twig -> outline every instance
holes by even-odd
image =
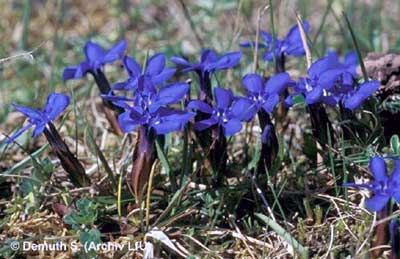
[[[324,259],[327,258],[328,258],[329,254],[332,249],[333,242],[334,238],[334,225],[331,225],[330,228],[330,240],[327,252],[326,253],[323,257]]]
[[[259,36],[261,19],[262,17],[265,13],[270,7],[269,5],[265,5],[264,7],[260,7],[258,10],[257,21],[256,38],[255,43],[255,47],[253,59],[253,71],[255,74],[258,66],[258,50]]]
[[[186,18],[190,25],[191,29],[193,32],[197,41],[201,48],[204,48],[204,43],[200,36],[194,23],[192,19],[188,9],[184,1],[185,0],[179,0],[177,1],[181,4],[185,18]]]
[[[27,56],[30,60],[34,60],[34,58],[33,53],[35,52],[47,42],[47,41],[48,40],[44,41],[36,47],[30,51],[26,52],[25,52],[11,56],[5,58],[1,58],[0,60],[0,64],[8,62],[14,59],[22,58]]]
[[[306,60],[307,64],[307,68],[310,68],[312,61],[311,53],[307,42],[307,38],[303,25],[302,19],[300,15],[296,11],[296,17],[297,23],[299,28],[302,41],[305,52]]]

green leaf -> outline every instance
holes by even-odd
[[[392,152],[395,154],[399,155],[400,153],[400,143],[399,136],[397,135],[393,135],[390,140],[390,144]]]
[[[64,222],[70,225],[74,228],[77,229],[82,225],[93,225],[97,218],[98,213],[97,212],[97,207],[99,206],[92,201],[88,199],[84,198],[77,201],[76,205],[77,209],[72,211],[67,215],[64,218]]]
[[[79,239],[80,243],[83,245],[86,243],[92,243],[97,244],[101,243],[101,234],[99,230],[94,228],[93,229],[81,233]]]
[[[304,247],[287,231],[275,221],[271,218],[265,215],[260,213],[256,213],[255,215],[263,222],[270,227],[280,236],[290,244],[298,253],[302,255],[302,258],[309,258],[308,251],[308,249]]]

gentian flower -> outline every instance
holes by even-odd
[[[274,59],[274,57],[277,59],[283,56],[296,56],[294,57],[303,56],[305,53],[300,32],[298,25],[293,25],[290,29],[285,38],[282,39],[274,38],[272,34],[261,31],[260,34],[264,41],[264,42],[259,43],[259,48],[265,48],[267,49],[263,56],[263,60],[270,61]],[[255,46],[255,42],[249,41],[244,41],[240,43],[241,47],[247,48]],[[303,26],[306,33],[309,31],[310,27],[308,21],[304,21]]]
[[[116,105],[125,109],[125,112],[121,113],[118,118],[119,124],[122,130],[127,133],[133,131],[139,126],[143,126],[149,129],[154,129],[157,135],[163,135],[177,130],[181,130],[188,121],[196,115],[194,113],[177,110],[167,107],[168,105],[176,103],[186,94],[189,89],[189,85],[186,83],[174,83],[163,87],[159,90],[154,86],[153,82],[147,79],[143,76],[140,76],[138,80],[138,86],[136,90],[133,94],[133,98],[129,98],[118,96],[111,96],[103,95],[103,98],[110,100]]]
[[[305,101],[308,105],[323,101],[325,101],[328,103],[333,103],[326,94],[326,91],[332,88],[336,81],[338,76],[342,73],[344,69],[336,70],[339,64],[335,55],[329,55],[316,61],[312,64],[308,70],[308,77],[304,77],[299,79],[297,83],[293,85],[293,92],[289,95],[285,101],[285,103],[289,106],[293,105],[292,100],[293,96],[301,94],[305,97]]]
[[[198,131],[201,131],[216,125],[222,126],[224,131],[224,135],[229,136],[233,135],[241,130],[242,126],[241,120],[243,119],[247,111],[251,109],[252,104],[247,98],[239,97],[235,98],[231,90],[228,90],[218,87],[214,89],[214,92],[216,103],[215,107],[211,107],[210,105],[205,102],[198,100],[194,100],[190,102],[187,107],[193,109],[195,109],[207,114],[210,114],[210,118],[196,122],[193,128]]]
[[[282,73],[276,74],[271,77],[265,82],[263,80],[261,76],[257,74],[249,74],[243,77],[242,82],[247,91],[247,95],[249,100],[253,103],[253,114],[250,112],[246,118],[251,119],[257,111],[258,112],[261,108],[268,113],[272,113],[274,109],[280,100],[280,96],[285,89],[286,86],[291,82],[289,74],[284,72]]]
[[[52,123],[66,108],[69,104],[70,100],[69,96],[59,93],[53,93],[48,96],[44,109],[34,109],[22,106],[14,105],[15,109],[25,115],[28,119],[28,124],[19,130],[7,140],[8,143],[13,141],[25,131],[34,126],[36,126],[31,137],[35,137],[42,133],[44,133],[53,151],[59,159],[63,168],[68,174],[68,176],[73,184],[78,187],[86,186],[90,186],[90,179],[86,174],[84,168],[62,139],[56,128]]]
[[[342,97],[342,101],[345,108],[352,110],[356,109],[357,108],[380,87],[380,82],[376,80],[370,80],[372,81],[367,81],[359,85],[358,89],[353,89],[346,94]]]
[[[184,58],[176,57],[172,57],[171,60],[174,63],[182,67],[182,72],[194,71],[201,75],[208,73],[209,77],[211,73],[220,70],[229,69],[239,64],[242,54],[241,52],[230,52],[219,57],[217,56],[216,52],[210,49],[203,50],[201,55],[200,62],[192,64]]]
[[[78,79],[82,77],[87,73],[91,73],[95,75],[100,71],[105,64],[114,62],[122,57],[127,47],[127,43],[124,39],[113,46],[110,50],[106,51],[99,45],[91,41],[89,41],[85,44],[84,49],[86,60],[75,66],[69,66],[63,70],[63,78],[65,81],[71,79]]]
[[[44,109],[35,109],[27,107],[17,105],[13,104],[13,106],[16,110],[20,112],[28,118],[28,124],[23,127],[13,134],[7,141],[7,143],[11,143],[17,138],[24,132],[30,128],[35,127],[32,134],[32,137],[36,137],[44,131],[47,125],[58,117],[66,108],[69,104],[70,100],[69,96],[59,93],[53,93],[48,96],[46,104]]]
[[[233,67],[239,64],[242,54],[241,52],[230,52],[219,57],[217,55],[214,51],[209,49],[203,50],[201,55],[200,62],[192,64],[185,59],[178,57],[172,57],[171,60],[174,63],[183,68],[182,71],[183,72],[195,71],[199,77],[200,93],[199,99],[211,103],[212,97],[211,76],[215,71],[228,69]]]
[[[378,81],[367,81],[357,86],[357,75],[356,71],[357,61],[354,51],[347,54],[342,64],[335,52],[329,52],[328,55],[314,62],[308,71],[308,77],[300,78],[296,84],[292,85],[293,91],[287,98],[285,102],[287,106],[293,105],[292,98],[296,95],[302,94],[305,98],[305,102],[309,105],[321,102],[335,107],[339,102],[343,104],[345,108],[353,110],[360,106],[364,100],[365,100],[375,92],[380,85]]]
[[[374,195],[366,201],[366,206],[369,210],[374,211],[381,211],[392,197],[396,202],[400,202],[400,159],[395,159],[395,166],[392,173],[388,177],[385,161],[380,157],[374,157],[370,160],[370,164],[369,166],[374,178],[370,183],[364,184],[348,183],[344,186],[353,187],[357,187],[366,188],[373,191]]]
[[[166,61],[165,56],[162,52],[151,57],[148,61],[147,61],[144,72],[141,66],[133,59],[131,57],[125,56],[123,60],[123,64],[129,75],[129,79],[127,81],[118,83],[113,86],[113,90],[135,90],[137,87],[139,77],[144,76],[146,80],[150,80],[155,86],[166,81],[172,77],[177,69],[171,68],[165,69],[165,65]]]

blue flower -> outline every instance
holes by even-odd
[[[103,95],[103,98],[110,100],[116,105],[125,109],[125,112],[119,115],[118,119],[121,129],[127,133],[133,131],[139,126],[144,126],[149,128],[147,129],[154,129],[157,135],[163,135],[174,131],[181,130],[189,120],[195,116],[195,113],[177,110],[167,107],[168,105],[176,103],[180,101],[189,89],[189,85],[185,83],[174,83],[161,88],[159,91],[157,89],[151,80],[141,75],[138,80],[137,88],[133,93],[133,97],[129,98],[120,96]]]
[[[282,55],[299,57],[297,56],[304,56],[305,52],[302,41],[300,31],[298,25],[292,26],[284,39],[273,38],[272,34],[261,31],[260,34],[264,41],[264,42],[259,43],[259,48],[265,48],[267,49],[263,56],[263,60],[270,61],[274,58],[280,58]],[[249,41],[240,42],[240,46],[245,48],[254,47],[256,42]],[[310,30],[310,26],[308,21],[304,21],[303,26],[306,33]]]
[[[133,59],[127,56],[123,60],[123,64],[129,75],[129,79],[126,81],[118,83],[113,86],[113,90],[135,90],[137,86],[139,77],[143,76],[148,80],[149,80],[155,85],[161,84],[171,78],[175,74],[176,69],[170,68],[165,69],[166,58],[164,54],[160,53],[151,57],[148,61],[147,61],[144,72],[141,66]]]
[[[252,104],[247,98],[239,97],[234,97],[232,91],[228,90],[218,87],[214,88],[214,94],[216,102],[215,107],[212,107],[208,104],[202,101],[198,100],[193,100],[188,104],[188,108],[195,109],[207,114],[210,114],[210,118],[196,122],[194,126],[194,130],[200,131],[204,130],[212,126],[217,125],[222,126],[224,131],[224,136],[229,136],[233,135],[241,130],[242,126],[241,120],[243,120],[247,111],[251,109]]]
[[[203,50],[201,55],[200,62],[192,64],[184,58],[176,57],[172,57],[171,60],[174,63],[182,67],[182,72],[186,72],[193,71],[197,72],[200,76],[204,76],[206,73],[208,77],[214,72],[220,70],[228,69],[233,67],[239,64],[242,54],[241,52],[230,52],[218,57],[214,50],[208,49]]]
[[[111,63],[119,59],[123,56],[127,46],[127,43],[124,39],[113,46],[110,50],[106,51],[99,45],[91,41],[89,41],[85,44],[84,49],[86,60],[75,66],[69,66],[64,69],[63,73],[63,77],[64,81],[71,79],[78,79],[82,77],[89,72],[95,75],[99,69],[100,71],[104,65],[108,63]]]
[[[258,110],[262,108],[268,113],[272,113],[274,109],[280,100],[280,96],[288,84],[291,82],[289,74],[284,72],[274,75],[264,82],[261,76],[257,74],[249,74],[243,77],[242,82],[247,91],[247,95],[249,100],[253,103],[253,113],[250,112],[245,118],[250,119]]]
[[[13,104],[13,106],[16,110],[20,112],[28,118],[28,124],[20,129],[11,136],[5,143],[11,143],[17,138],[24,132],[30,128],[36,126],[31,137],[35,137],[42,133],[45,129],[47,124],[51,122],[57,118],[66,108],[69,104],[70,100],[69,96],[64,94],[58,93],[53,93],[48,96],[46,104],[44,109],[39,110]]]
[[[391,198],[394,198],[396,202],[400,202],[400,159],[395,159],[395,166],[392,173],[388,177],[385,161],[380,157],[373,157],[370,161],[370,169],[374,178],[370,183],[364,184],[347,183],[345,186],[352,187],[359,187],[366,188],[373,191],[374,195],[366,201],[366,206],[369,210],[374,211],[381,211]]]
[[[347,94],[342,97],[342,101],[345,108],[352,110],[356,109],[357,108],[369,97],[379,88],[380,84],[380,82],[375,80],[370,80],[372,81],[367,81],[359,85],[358,89],[353,89],[347,93]]]
[[[337,100],[333,100],[327,95],[327,91],[331,89],[337,81],[339,76],[343,74],[346,70],[341,67],[336,55],[328,55],[314,62],[308,70],[308,77],[300,78],[296,85],[294,85],[294,91],[292,95],[304,94],[306,104],[313,104],[321,101],[325,101],[327,103],[335,105]]]
[[[308,105],[320,102],[322,102],[331,106],[335,106],[339,103],[343,104],[345,108],[353,110],[360,106],[364,100],[365,100],[375,92],[380,85],[378,81],[368,81],[358,85],[357,80],[357,74],[356,70],[357,64],[357,58],[354,52],[348,53],[342,63],[335,52],[329,52],[328,55],[318,60],[312,64],[308,71],[308,77],[300,78],[296,84],[292,85],[293,91],[284,102],[289,106],[293,105],[292,98],[297,95],[302,95],[305,97],[305,101]]]

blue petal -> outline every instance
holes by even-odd
[[[132,77],[137,77],[142,74],[142,69],[140,65],[132,58],[128,56],[125,56],[123,60],[123,63],[125,68],[128,72],[128,74]]]
[[[41,112],[35,109],[34,109],[27,107],[21,106],[14,104],[11,105],[15,108],[15,109],[23,114],[28,118],[33,121],[38,122],[43,121],[44,118],[43,117]]]
[[[286,41],[291,41],[289,42],[295,43],[299,41],[301,41],[301,37],[300,30],[298,24],[294,24],[290,29],[285,38]],[[308,21],[304,19],[303,24],[302,23],[305,33],[307,33],[310,29],[310,25]]]
[[[288,73],[284,72],[282,73],[280,73],[276,74],[269,78],[265,85],[265,93],[269,95],[276,94],[280,94],[285,88],[290,81],[290,77]]]
[[[256,74],[248,74],[244,76],[242,80],[242,83],[246,89],[252,93],[260,93],[262,89],[263,84],[263,80],[260,75]]]
[[[171,56],[170,61],[180,66],[186,67],[191,66],[191,65],[186,59],[179,57],[172,57]]]
[[[182,99],[189,89],[189,84],[185,83],[176,83],[169,85],[160,89],[159,93],[157,95],[154,105],[159,107],[165,105],[176,103],[180,101]],[[156,110],[151,107],[148,109],[152,110]]]
[[[34,138],[41,134],[44,130],[46,126],[47,125],[43,123],[43,124],[36,125],[36,126],[33,132],[32,133],[32,137]]]
[[[231,136],[235,134],[241,130],[242,126],[242,125],[239,119],[232,118],[234,119],[231,119],[222,125],[224,129],[224,135],[227,136]]]
[[[188,112],[176,111],[176,112],[170,115],[163,117],[162,118],[160,123],[153,124],[152,126],[156,131],[156,133],[160,135],[163,134],[167,134],[174,131],[182,130],[187,122],[196,115],[195,114],[195,113]]]
[[[323,91],[320,87],[316,86],[318,87],[314,87],[310,92],[306,94],[305,102],[308,104],[313,104],[319,102],[323,93]]]
[[[146,65],[145,74],[150,76],[152,77],[160,74],[163,70],[165,66],[166,58],[165,60],[165,55],[161,53],[160,53],[153,56],[147,61]]]
[[[359,88],[353,95],[349,97],[344,99],[344,104],[345,108],[352,110],[356,109],[357,108],[361,105],[363,101],[373,94],[379,87],[380,85],[379,81],[368,81],[362,84],[361,84]]]
[[[159,74],[155,76],[154,75],[151,79],[153,83],[154,84],[156,85],[164,82],[171,78],[175,73],[176,69],[172,68],[168,68],[170,69],[166,69]]]
[[[218,121],[215,117],[211,117],[211,118],[197,122],[194,125],[194,129],[197,131],[201,131],[206,129],[218,123]]]
[[[196,100],[192,100],[194,101],[189,102],[187,106],[187,107],[191,109],[195,109],[201,111],[201,112],[211,114],[213,112],[213,108],[209,105],[206,103],[202,101]]]
[[[232,113],[234,117],[240,120],[247,121],[251,120],[257,111],[254,104],[246,98],[240,97],[233,103],[231,110]]]
[[[375,194],[374,196],[366,201],[366,207],[371,211],[377,212],[382,210],[390,199],[390,196],[386,195],[379,194]]]
[[[321,72],[321,73],[319,76],[318,84],[323,88],[325,89],[329,89],[333,87],[338,80],[340,76],[347,72],[346,71],[346,70],[340,68],[336,69],[329,69],[325,71]]]
[[[75,72],[74,79],[78,79],[82,77],[91,70],[92,70],[89,63],[84,61],[85,62],[81,62],[76,68],[77,68]]]
[[[46,115],[51,119],[49,120],[53,120],[61,113],[66,109],[70,102],[70,97],[67,95],[60,93],[53,93],[48,96],[46,104],[44,111]]]
[[[256,45],[257,44],[253,41],[243,41],[239,43],[239,46],[245,48],[254,48]],[[266,44],[262,43],[259,42],[258,44],[258,48],[267,48],[268,46]]]
[[[164,135],[174,131],[177,131],[182,129],[182,123],[179,121],[168,120],[168,121],[159,122],[159,123],[152,125],[152,127],[156,132],[157,135]]]
[[[63,72],[63,80],[66,81],[70,79],[76,79],[75,76],[77,68],[77,66],[69,66],[65,68]]]
[[[217,55],[214,50],[208,49],[204,49],[201,54],[200,61],[202,64],[206,64],[211,63],[217,61]]]
[[[359,94],[363,99],[367,99],[369,97],[379,88],[380,84],[380,82],[378,81],[369,81],[362,83],[359,87],[356,94]]]
[[[263,60],[268,61],[269,61],[273,60],[274,56],[274,52],[272,51],[266,51],[263,56]]]
[[[104,63],[108,63],[113,62],[121,58],[124,54],[126,50],[127,46],[127,43],[124,39],[113,46],[107,53],[104,57],[102,61]]]
[[[87,59],[88,60],[92,62],[97,61],[101,61],[106,54],[105,50],[99,45],[91,41],[89,41],[85,44],[84,48],[84,52]]]
[[[225,109],[229,107],[231,104],[233,100],[233,94],[231,90],[227,90],[223,88],[219,87],[216,87],[214,90],[214,94],[216,102],[216,106],[219,108]]]
[[[287,96],[284,102],[284,103],[286,107],[290,107],[293,106],[294,102],[293,104],[293,97],[294,96],[290,95],[288,96]]]
[[[265,41],[266,45],[267,46],[271,45],[273,40],[272,34],[264,32],[265,31],[260,31],[260,34],[264,41]]]
[[[262,143],[265,144],[270,145],[271,143],[272,135],[273,137],[272,132],[273,128],[272,125],[266,125],[263,130],[262,132],[261,139]]]
[[[329,55],[327,56],[319,59],[312,64],[308,71],[308,74],[311,79],[315,79],[319,77],[322,73],[330,69],[334,69],[340,67],[340,64],[337,55]]]
[[[132,119],[131,116],[131,111],[128,111],[124,112],[118,116],[118,121],[121,128],[123,132],[128,133],[135,130],[141,123],[141,121],[140,120]]]
[[[387,180],[387,173],[386,164],[383,158],[379,157],[373,157],[370,161],[369,167],[376,181],[383,181]]]
[[[211,63],[205,67],[205,70],[208,71],[221,70],[231,68],[239,64],[242,54],[241,52],[231,52],[222,56],[215,62]]]
[[[352,183],[346,183],[342,185],[345,187],[349,187],[362,188],[373,189],[373,187],[371,183],[362,184]]]
[[[128,81],[123,81],[125,82],[119,82],[115,84],[114,85],[112,88],[113,91],[127,90]]]
[[[110,101],[117,106],[123,108],[128,109],[132,107],[125,103],[128,102],[133,102],[133,99],[128,98],[123,96],[114,95],[111,93],[107,95],[101,95],[102,98],[106,100]]]
[[[278,103],[280,98],[279,99],[279,95],[275,94],[274,94],[270,96],[269,96],[265,103],[262,106],[265,111],[269,113],[272,113],[274,109]]]
[[[23,133],[27,130],[33,126],[31,123],[28,124],[18,130],[11,136],[7,139],[5,143],[8,144],[9,144],[15,140],[17,138]]]
[[[390,179],[394,181],[399,181],[400,183],[400,160],[398,159],[396,159],[395,162],[395,166],[391,175],[390,174]]]
[[[344,64],[347,66],[351,66],[359,64],[358,63],[358,57],[356,51],[349,51],[345,56],[344,60]]]

